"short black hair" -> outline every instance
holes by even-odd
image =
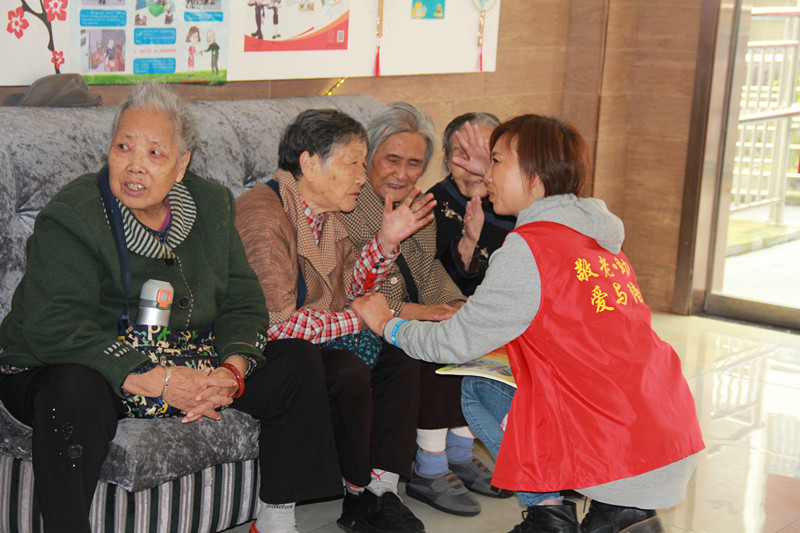
[[[319,154],[324,164],[335,145],[346,144],[357,138],[367,143],[368,139],[366,130],[362,124],[343,112],[333,109],[310,109],[300,113],[286,128],[280,141],[278,167],[282,170],[288,171],[298,180],[302,175],[300,157],[304,151],[312,155]]]

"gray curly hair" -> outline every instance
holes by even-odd
[[[129,96],[119,105],[112,124],[112,139],[117,130],[121,117],[128,111],[134,109],[151,109],[159,112],[166,116],[172,123],[175,131],[175,140],[181,156],[195,149],[198,135],[198,126],[185,101],[164,84],[149,80],[134,86]]]
[[[367,158],[367,167],[370,166],[373,156],[378,147],[390,137],[398,133],[416,133],[422,135],[426,140],[427,145],[425,154],[423,172],[427,167],[437,139],[433,122],[429,114],[423,112],[413,105],[406,102],[391,102],[371,118],[367,126],[367,130],[369,138],[369,150]]]

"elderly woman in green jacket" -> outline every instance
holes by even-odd
[[[15,417],[33,427],[33,461],[37,493],[46,532],[89,532],[89,511],[102,464],[121,416],[182,416],[185,423],[219,418],[218,408],[231,405],[261,420],[260,465],[265,473],[259,493],[263,503],[262,531],[295,531],[293,501],[329,496],[341,490],[321,364],[311,344],[298,340],[267,342],[268,315],[257,278],[250,268],[233,221],[235,202],[229,190],[186,171],[197,134],[194,122],[183,102],[163,85],[148,83],[136,87],[117,112],[106,165],[96,174],[83,175],[62,188],[39,214],[27,248],[27,268],[0,329],[0,400]],[[168,321],[144,326],[138,307],[153,298],[140,291],[149,279],[170,284],[174,295]]]

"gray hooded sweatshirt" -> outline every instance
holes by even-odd
[[[529,246],[520,235],[510,233],[502,246],[492,254],[484,280],[476,291],[452,318],[444,322],[411,322],[400,325],[397,332],[398,345],[414,358],[437,363],[462,363],[482,356],[518,337],[529,327],[540,306],[541,284],[537,265]],[[602,247],[615,254],[619,252],[624,238],[624,228],[620,219],[608,211],[602,200],[590,198],[579,199],[573,195],[556,195],[535,201],[518,215],[517,226],[537,221],[545,221],[559,223],[595,239]],[[392,330],[399,319],[392,319],[383,333],[390,340]]]
[[[491,255],[484,280],[476,291],[451,319],[441,322],[402,321],[396,318],[389,321],[384,330],[384,337],[391,343],[394,328],[399,324],[395,332],[396,344],[413,358],[442,364],[467,362],[482,356],[520,336],[530,325],[540,308],[541,282],[535,259],[528,245],[520,235],[510,233],[502,246]],[[624,227],[621,220],[610,212],[602,200],[591,198],[578,198],[573,195],[557,195],[538,199],[518,214],[516,227],[533,222],[542,221],[558,223],[595,239],[600,246],[615,254],[620,251],[624,237]],[[573,487],[581,494],[609,504],[652,509],[671,507],[683,500],[686,485],[696,467],[695,455],[641,475],[587,488]]]

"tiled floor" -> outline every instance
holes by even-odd
[[[672,344],[681,357],[685,374],[694,394],[707,448],[700,455],[698,470],[689,485],[685,503],[660,513],[668,533],[800,533],[800,335],[785,333],[706,318],[655,314],[654,327],[661,337]],[[479,497],[484,510],[477,517],[465,518],[447,515],[411,499],[404,500],[425,524],[428,533],[471,533],[508,532],[519,521],[521,508],[515,499],[501,500]],[[341,500],[298,507],[298,526],[301,532],[332,533],[340,530],[334,523],[340,512]],[[235,533],[247,533],[247,526],[240,526]]]
[[[800,305],[800,281],[794,269],[786,266],[795,264],[800,256],[800,206],[785,206],[783,224],[779,226],[767,226],[769,209],[765,208],[744,212],[736,215],[732,220],[745,221],[762,225],[761,229],[742,232],[734,235],[729,235],[729,241],[737,242],[751,251],[727,257],[725,261],[722,290],[720,294],[745,300],[753,300],[797,309]],[[730,231],[742,225],[730,224]],[[781,243],[775,245],[770,239]]]

